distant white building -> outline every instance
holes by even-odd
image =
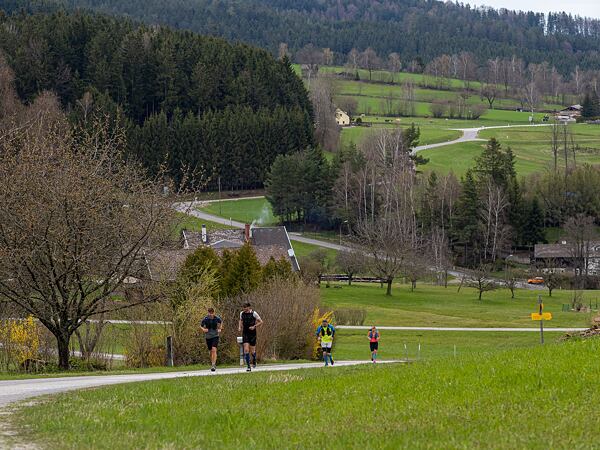
[[[345,112],[338,108],[337,108],[335,113],[336,117],[336,123],[340,126],[349,126],[350,124],[350,116]]]

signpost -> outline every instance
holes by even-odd
[[[535,321],[540,321],[540,334],[541,344],[544,344],[543,326],[544,320],[552,320],[552,313],[543,313],[543,304],[541,295],[538,295],[538,299],[539,313],[531,313],[531,319]]]

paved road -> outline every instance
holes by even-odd
[[[0,406],[33,397],[64,392],[74,390],[106,386],[125,383],[164,380],[187,377],[232,375],[241,374],[252,376],[240,368],[223,368],[213,373],[208,370],[204,370],[181,372],[155,373],[114,375],[86,376],[29,379],[0,381]],[[310,363],[285,364],[273,365],[260,365],[252,372],[265,372],[284,371],[311,368],[321,368],[323,363]],[[327,370],[334,370],[338,367],[351,366],[365,364],[371,364],[371,361],[336,361],[335,365]],[[402,361],[382,361],[380,363],[397,363]]]
[[[539,332],[540,328],[513,328],[497,327],[493,328],[479,327],[472,328],[450,327],[409,327],[387,326],[378,326],[377,328],[382,330],[405,331],[450,331],[473,332]],[[544,327],[544,331],[553,332],[577,332],[586,330],[589,328],[552,328]],[[356,326],[340,325],[335,327],[338,329],[371,330],[371,326]]]
[[[183,202],[172,205],[179,212],[193,216],[199,219],[226,225],[241,229],[245,227],[244,223],[210,214],[200,210],[196,209],[201,202]],[[357,249],[354,248],[316,239],[304,237],[296,233],[291,232],[289,236],[292,241],[302,242],[320,247],[341,251],[354,251]],[[516,287],[524,289],[537,290],[543,290],[544,286],[534,285],[530,285],[524,282],[518,282]],[[447,272],[454,277],[461,278],[467,275],[463,272],[455,270]],[[502,280],[496,280],[501,285],[505,282]]]
[[[541,127],[550,126],[550,124],[535,124],[533,125],[516,125],[494,126],[474,128],[452,129],[455,131],[459,131],[463,133],[461,137],[455,140],[427,145],[418,146],[413,149],[412,153],[415,154],[421,151],[431,149],[442,147],[464,142],[486,141],[487,140],[478,138],[479,132],[483,130],[496,129],[501,129],[523,127]]]
[[[199,219],[221,224],[234,227],[234,228],[243,229],[246,225],[244,223],[229,219],[206,213],[195,208],[203,202],[197,201],[199,202],[183,202],[174,204],[174,208],[179,212],[193,216]],[[350,247],[345,246],[326,241],[309,238],[302,236],[297,233],[288,233],[291,240],[330,249],[337,250],[351,251]]]

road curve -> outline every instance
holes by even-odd
[[[247,374],[243,368],[219,368],[215,373],[208,370],[185,371],[179,372],[109,375],[44,378],[9,380],[0,381],[0,407],[15,402],[34,397],[65,392],[75,390],[107,386],[125,383],[154,381],[188,377],[213,376],[218,376],[240,374]],[[260,365],[252,372],[268,372],[283,371],[322,367],[324,363],[316,362],[314,363],[301,363],[270,365]],[[327,369],[331,370],[338,367],[368,364],[372,361],[336,361],[335,366]],[[385,361],[381,363],[398,363],[403,361],[395,360]]]
[[[245,227],[244,223],[210,214],[197,209],[198,206],[204,202],[185,202],[175,203],[173,206],[177,211],[200,219],[229,226],[240,229]],[[345,246],[326,241],[305,237],[296,233],[290,232],[289,236],[291,240],[321,247],[341,251],[352,251],[350,247]]]
[[[495,129],[501,129],[523,127],[544,127],[552,125],[550,124],[535,124],[531,125],[517,125],[495,126],[472,128],[467,128],[451,129],[454,131],[459,131],[464,134],[459,138],[451,141],[425,145],[415,147],[412,151],[412,155],[422,151],[452,145],[464,142],[470,142],[485,141],[487,140],[478,138],[479,132],[484,130]]]

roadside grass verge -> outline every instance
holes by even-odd
[[[524,348],[538,346],[540,341],[539,333],[533,332],[495,332],[423,331],[380,330],[381,336],[378,359],[385,360],[428,360],[444,358],[453,358],[455,350],[457,357],[484,352],[489,353],[516,348]],[[345,360],[369,360],[371,356],[366,330],[338,329],[333,350],[334,359]],[[556,332],[545,332],[545,340],[548,344],[557,342],[566,333]],[[365,325],[372,325],[366,321]]]
[[[232,228],[227,225],[217,223],[200,219],[180,212],[176,212],[177,217],[175,226],[173,232],[174,237],[179,238],[181,237],[181,231],[184,229],[191,231],[201,231],[202,225],[205,224],[208,230],[228,229]]]
[[[114,450],[124,448],[313,448],[326,440],[328,448],[384,448],[431,449],[437,448],[564,449],[593,448],[600,422],[597,407],[600,401],[600,392],[597,388],[600,340],[588,340],[500,352],[493,354],[481,353],[455,359],[451,358],[405,365],[401,364],[305,370],[169,380],[116,386],[64,394],[31,406],[18,408],[12,419],[28,441],[52,448],[93,448]]]

